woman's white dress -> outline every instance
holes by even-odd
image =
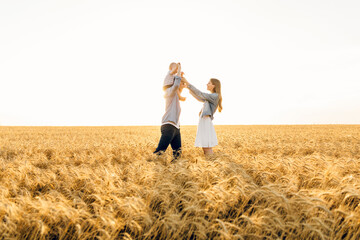
[[[204,117],[200,117],[198,126],[197,131],[197,133],[195,141],[195,146],[198,147],[205,147],[203,148],[212,147],[218,145],[218,142],[214,126],[210,117],[211,116],[202,116]]]

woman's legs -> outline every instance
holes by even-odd
[[[212,147],[206,147],[208,148],[203,147],[204,155],[208,155],[206,156],[210,155],[214,154],[213,153]]]
[[[200,118],[198,126],[197,131],[195,142],[195,146],[198,147],[202,147],[205,156],[209,156],[214,154],[212,147],[213,147],[217,145],[217,139],[216,135],[215,130],[210,117],[208,116],[204,116]]]

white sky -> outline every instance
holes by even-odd
[[[344,0],[285,0],[281,1],[259,0],[219,0],[147,1],[129,0],[107,1],[73,0],[51,1],[0,0],[0,125],[159,125],[164,111],[162,83],[171,61],[181,62],[187,79],[201,90],[206,91],[206,84],[212,76],[222,81],[223,112],[215,114],[214,124],[360,124],[360,2]],[[181,125],[196,125],[201,105],[185,89],[183,94],[188,99],[182,103]]]

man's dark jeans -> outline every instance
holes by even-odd
[[[160,155],[164,152],[165,152],[169,145],[170,144],[173,150],[173,155],[175,159],[179,158],[181,154],[181,140],[180,129],[178,129],[174,126],[170,124],[165,124],[161,126],[161,137],[157,148],[154,153]]]

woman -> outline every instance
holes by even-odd
[[[203,93],[197,89],[192,85],[184,78],[182,80],[186,83],[187,87],[192,95],[198,100],[204,103],[203,107],[200,113],[200,116],[195,143],[195,147],[202,147],[205,155],[212,155],[213,153],[212,147],[216,146],[218,143],[216,133],[212,121],[214,117],[213,116],[217,109],[221,112],[222,110],[222,105],[221,84],[219,80],[212,77],[207,84],[207,89],[212,93]]]

